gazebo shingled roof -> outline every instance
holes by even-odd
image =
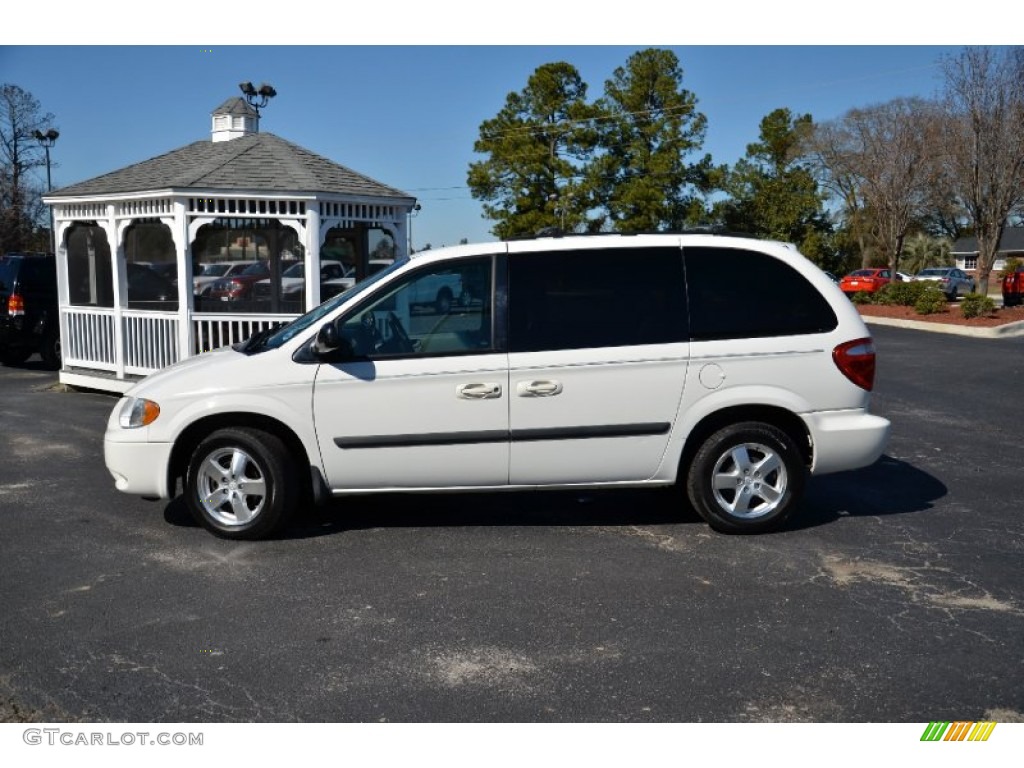
[[[258,111],[244,99],[240,97],[233,97],[228,99],[210,114],[226,114],[236,116],[260,117]]]
[[[412,196],[361,174],[270,133],[257,133],[222,142],[199,141],[139,163],[53,191],[47,197],[73,197],[111,195],[167,189],[260,190],[278,192],[319,192],[408,198],[412,202]]]

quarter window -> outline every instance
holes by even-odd
[[[660,248],[597,249],[513,254],[510,258],[509,298],[509,349],[513,352],[595,348],[680,342],[687,339],[687,309],[681,252],[678,247]]]
[[[830,331],[837,327],[838,321],[827,301],[801,274],[783,262],[764,253],[742,249],[701,247],[684,249],[690,311],[691,339],[699,340],[763,337],[820,333]]]

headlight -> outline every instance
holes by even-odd
[[[157,403],[146,399],[129,397],[125,402],[121,409],[119,416],[119,423],[122,428],[129,429],[137,428],[149,425],[159,416],[160,409]]]

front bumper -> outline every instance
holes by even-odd
[[[873,464],[881,455],[887,444],[891,426],[888,420],[871,414],[863,409],[818,412],[802,415],[813,440],[813,459],[811,469],[812,474],[817,475],[856,469]]]
[[[104,456],[106,467],[113,477],[118,490],[129,494],[166,499],[171,498],[171,490],[168,486],[168,468],[172,447],[172,443],[125,442],[114,440],[108,432],[104,440]]]

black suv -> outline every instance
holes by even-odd
[[[0,361],[5,365],[16,365],[26,361],[34,352],[39,352],[45,365],[55,370],[61,366],[60,338],[55,258],[52,254],[34,253],[8,253],[0,257]]]

